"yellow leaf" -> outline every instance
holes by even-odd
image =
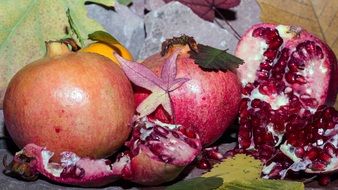
[[[240,181],[247,181],[255,179],[260,177],[262,169],[262,165],[261,161],[257,160],[250,156],[248,156],[244,154],[238,154],[234,156],[234,157],[226,159],[222,162],[214,166],[211,170],[211,171],[206,173],[201,176],[204,177],[219,177],[223,179],[223,183],[225,183],[240,179],[242,180]]]
[[[310,32],[314,34],[323,40],[329,45],[336,55],[338,55],[338,0],[257,0],[260,6],[261,10],[261,20],[264,22],[276,23],[292,25],[298,25],[304,28]],[[334,108],[338,109],[338,97]]]

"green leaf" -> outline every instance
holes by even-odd
[[[110,34],[104,31],[95,31],[95,32],[88,35],[88,39],[95,41],[104,43],[108,45],[116,44],[120,44],[121,43]]]
[[[192,57],[199,66],[205,69],[218,70],[232,70],[237,69],[239,65],[244,63],[245,62],[241,59],[235,56],[228,53],[224,50],[222,50],[208,46],[200,44],[198,44],[197,47],[198,52],[192,51],[189,52],[191,57]]]
[[[66,28],[69,28],[68,18],[65,12],[69,9],[72,20],[76,25],[78,31],[78,35],[82,37],[87,37],[87,35],[95,31],[104,30],[102,26],[95,21],[87,17],[87,10],[84,4],[87,0],[26,0],[2,0],[0,7],[0,74],[1,78],[0,83],[0,108],[2,104],[4,93],[9,81],[17,71],[27,64],[42,57],[45,53],[45,41],[52,40],[58,40],[66,37]],[[83,42],[85,43],[89,42],[89,40]],[[96,2],[95,0],[91,2]]]
[[[243,181],[249,181],[260,177],[262,169],[262,165],[261,161],[257,160],[250,156],[243,154],[238,154],[233,157],[229,158],[228,158],[213,167],[210,172],[208,172],[202,175],[202,177],[220,177],[223,179],[224,183],[233,181],[239,179]]]
[[[222,178],[216,177],[207,177],[209,178],[202,177],[192,178],[194,179],[185,180],[181,181],[173,185],[167,187],[166,190],[186,190],[191,189],[191,190],[195,189],[202,190],[207,190],[214,189],[222,185],[223,181]]]
[[[275,180],[259,179],[255,179],[257,180],[252,180],[247,182],[239,181],[235,181],[223,184],[218,190],[272,190],[270,189],[277,190],[304,190],[304,184],[300,182],[284,180]]]

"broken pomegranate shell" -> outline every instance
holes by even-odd
[[[20,151],[15,154],[13,161],[8,165],[4,159],[4,164],[7,171],[5,172],[13,172],[28,180],[36,179],[39,173],[45,176],[49,179],[56,182],[67,184],[90,187],[95,186],[95,187],[102,186],[115,181],[121,177],[121,171],[124,167],[122,165],[114,164],[110,164],[110,161],[106,159],[93,160],[88,158],[80,158],[75,153],[69,152],[65,152],[61,153],[60,163],[49,162],[54,153],[43,147],[38,146],[34,144],[28,144]]]
[[[4,162],[7,174],[11,172],[17,174],[27,180],[35,180],[39,173],[51,180],[59,183],[89,187],[94,187],[103,186],[122,178],[143,185],[158,185],[172,180],[176,178],[186,166],[190,164],[200,152],[202,147],[200,140],[197,134],[177,125],[166,124],[158,121],[149,121],[146,117],[135,121],[134,127],[130,141],[126,142],[126,151],[117,156],[114,162],[107,159],[100,159],[96,160],[88,158],[81,158],[74,153],[70,152],[62,152],[61,155],[60,163],[50,162],[53,153],[43,147],[38,146],[34,144],[28,144],[20,151],[16,153],[11,163],[7,164],[5,159]]]
[[[123,178],[136,183],[146,185],[158,185],[162,183],[171,181],[176,178],[187,165],[190,164],[201,151],[202,146],[198,135],[194,131],[184,128],[179,125],[166,124],[156,120],[152,122],[145,118],[143,118],[136,123],[130,142],[129,140],[126,144],[130,151],[128,154],[125,154],[121,157],[128,157],[129,161],[123,171]]]
[[[324,154],[322,150],[326,144],[326,149],[337,149],[337,132],[338,128],[337,111],[322,105],[333,105],[337,96],[338,82],[337,60],[331,49],[318,38],[312,35],[300,27],[269,24],[258,24],[251,27],[242,37],[236,49],[236,55],[244,60],[245,64],[241,65],[237,71],[243,86],[239,115],[240,126],[238,136],[239,148],[246,150],[256,150],[257,155],[267,164],[264,172],[269,176],[274,172],[282,177],[288,169],[296,170],[305,170],[310,173],[321,173],[336,170],[335,162],[336,154]],[[285,155],[292,160],[284,159],[283,164],[274,158],[279,154]]]

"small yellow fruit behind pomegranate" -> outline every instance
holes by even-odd
[[[108,33],[103,31],[97,31],[89,35],[89,39],[96,41],[97,42],[92,43],[80,50],[80,51],[85,52],[90,52],[99,54],[104,56],[112,60],[114,63],[119,64],[119,63],[114,55],[115,52],[125,59],[130,61],[134,59],[132,55],[127,48],[123,46],[120,42]]]
[[[100,158],[108,156],[115,152],[127,139],[131,130],[130,123],[135,110],[131,84],[121,69],[105,57],[94,53],[80,52],[70,52],[65,44],[58,42],[49,42],[47,46],[47,52],[46,57],[29,64],[20,70],[12,79],[6,91],[4,102],[4,114],[6,127],[14,142],[21,148],[30,142],[41,146],[45,146],[57,155],[63,151],[72,151],[82,157]]]

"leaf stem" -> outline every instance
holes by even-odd
[[[71,16],[70,9],[67,9],[66,13],[68,20],[71,31],[75,34],[79,41],[82,47],[84,46],[84,40],[81,36],[79,31]]]
[[[236,38],[236,39],[240,40],[241,35],[240,37],[240,35],[235,29],[226,19],[216,7],[212,7],[215,12],[220,16],[221,16],[224,21],[230,28],[234,33],[233,34]],[[218,21],[216,20],[218,19],[214,19],[214,20],[218,25],[224,29],[225,29],[223,25]]]

